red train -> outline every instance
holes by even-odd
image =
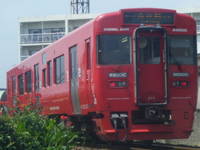
[[[193,18],[184,14],[177,13],[175,10],[146,8],[138,9],[123,9],[119,11],[101,15],[30,57],[22,62],[7,73],[7,102],[10,107],[15,107],[17,99],[21,107],[25,106],[31,103],[42,107],[42,113],[51,116],[67,116],[73,123],[91,125],[99,137],[105,140],[110,141],[141,140],[168,139],[175,139],[188,138],[192,131],[192,127],[197,100],[197,59],[196,36],[196,24]]]

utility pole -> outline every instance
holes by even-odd
[[[85,14],[90,13],[90,4],[89,0],[71,0],[71,14]]]

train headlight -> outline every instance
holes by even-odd
[[[124,78],[128,77],[128,73],[122,73],[124,72],[120,73],[109,73],[108,77],[109,75],[109,78]]]

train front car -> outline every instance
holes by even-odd
[[[134,140],[174,139],[184,138],[188,138],[192,131],[192,127],[197,98],[197,62],[196,39],[196,25],[194,19],[186,15],[177,13],[173,10],[145,8],[147,9],[124,9],[117,12],[102,15],[96,18],[95,23],[96,49],[95,54],[97,65],[94,69],[94,78],[93,85],[94,91],[93,95],[97,108],[98,112],[102,113],[102,119],[96,119],[97,131],[98,135],[105,140],[117,141]]]

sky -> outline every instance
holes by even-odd
[[[0,88],[6,88],[6,72],[15,65],[19,63],[19,27],[18,18],[23,17],[35,17],[51,15],[57,15],[70,14],[70,0],[0,0],[0,59]],[[146,8],[144,7],[153,8],[165,8],[172,9],[195,8],[200,8],[200,0],[90,0],[90,9],[91,13],[102,13],[115,11],[124,8]]]

